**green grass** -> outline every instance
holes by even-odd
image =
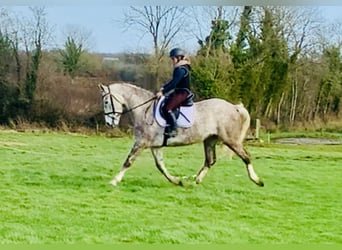
[[[132,138],[114,138],[56,133],[23,133],[0,131],[0,243],[144,243],[219,244],[230,243],[342,243],[342,181],[342,145],[316,146],[304,146],[267,144],[261,145],[248,145],[247,149],[251,153],[255,170],[265,180],[265,187],[260,188],[249,180],[243,162],[235,157],[230,161],[222,149],[218,147],[218,161],[200,185],[189,184],[184,187],[175,186],[169,183],[156,168],[149,150],[144,151],[137,159],[117,188],[107,185],[115,173],[117,173],[131,146]],[[182,176],[195,174],[203,163],[203,149],[201,144],[184,147],[164,149],[166,165],[171,173]]]

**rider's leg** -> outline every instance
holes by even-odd
[[[175,111],[186,99],[188,94],[186,91],[182,91],[173,94],[168,98],[163,108],[163,112],[166,120],[169,125],[165,130],[165,134],[172,137],[177,135],[177,131],[176,133],[177,126],[176,117],[174,113],[174,109]]]
[[[173,111],[172,110],[168,110],[165,114],[165,117],[168,124],[168,128],[167,126],[165,130],[165,135],[172,137],[176,136],[177,134],[177,130],[176,132],[177,126],[176,117]]]

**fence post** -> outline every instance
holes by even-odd
[[[260,125],[260,119],[256,119],[256,126],[255,135],[255,139],[259,139],[259,135]]]

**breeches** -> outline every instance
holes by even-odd
[[[162,109],[163,109],[164,114],[168,112],[170,110],[172,111],[181,106],[182,103],[187,99],[188,95],[188,94],[186,91],[182,91],[182,92],[175,93],[170,96],[170,97],[166,99],[165,103]]]

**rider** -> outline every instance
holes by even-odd
[[[164,95],[166,96],[165,100],[166,100],[162,110],[168,125],[165,130],[165,135],[169,137],[173,137],[177,135],[177,131],[176,116],[174,112],[188,97],[190,92],[190,73],[191,69],[190,64],[190,60],[182,49],[178,48],[174,48],[170,51],[169,56],[172,61],[173,67],[173,75],[172,79],[168,82],[164,84],[157,94],[156,94],[158,98]]]

